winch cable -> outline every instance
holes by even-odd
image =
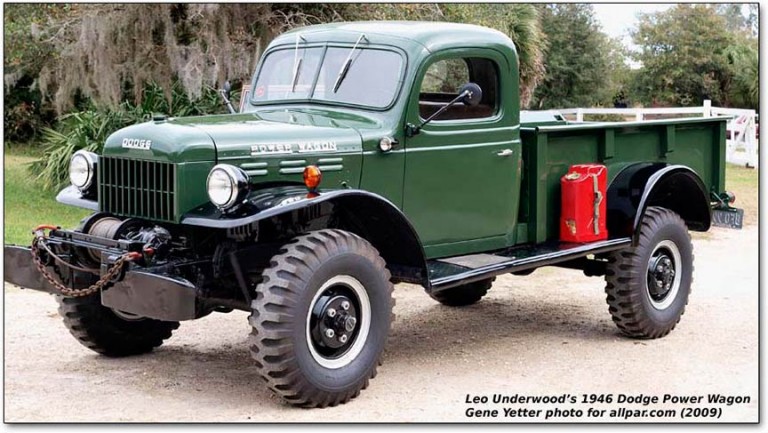
[[[58,227],[47,225],[37,226],[33,232],[34,236],[31,247],[31,253],[36,266],[39,271],[43,276],[61,295],[71,297],[81,297],[90,295],[99,291],[117,276],[125,263],[142,257],[142,254],[137,252],[128,252],[119,257],[107,271],[97,282],[86,288],[82,289],[72,289],[59,282],[48,270],[42,260],[39,253],[39,247],[42,247],[54,260],[71,269],[79,271],[92,273],[98,271],[94,269],[83,268],[72,264],[64,260],[52,252],[45,242],[46,238],[44,231],[46,229],[53,230],[58,229]]]

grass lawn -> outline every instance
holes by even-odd
[[[758,198],[759,194],[758,187],[758,169],[748,169],[738,165],[726,164],[726,190],[733,192],[736,196],[736,201],[733,206],[744,209],[744,225],[753,225],[757,224],[759,220],[758,211]]]
[[[56,192],[44,191],[33,178],[28,169],[28,165],[37,158],[17,151],[9,152],[6,147],[4,157],[4,244],[30,245],[32,238],[32,229],[39,224],[53,224],[68,228],[74,228],[84,216],[88,215],[90,211],[83,209],[64,205],[55,201]]]
[[[68,228],[74,228],[82,218],[88,215],[90,211],[70,206],[63,205],[55,201],[55,192],[44,191],[32,177],[28,170],[28,166],[36,157],[14,150],[9,151],[6,147],[4,165],[4,204],[5,208],[4,223],[4,243],[26,245],[31,243],[31,229],[40,224],[53,224]],[[744,225],[758,224],[758,170],[729,164],[726,168],[726,189],[735,193],[737,197],[735,206],[745,209]]]

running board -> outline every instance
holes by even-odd
[[[625,248],[631,244],[631,237],[594,242],[585,244],[552,242],[536,245],[530,245],[515,247],[489,254],[476,254],[431,260],[427,264],[430,281],[430,291],[434,292],[508,273],[528,270],[584,257],[588,255],[604,253]]]

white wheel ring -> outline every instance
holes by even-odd
[[[338,369],[350,364],[362,351],[369,335],[371,322],[371,309],[370,300],[365,288],[360,281],[355,278],[348,275],[337,275],[326,281],[315,294],[309,305],[306,321],[306,340],[310,353],[315,361],[322,366],[329,369]],[[312,337],[310,333],[310,324],[312,311],[321,294],[329,287],[335,285],[343,285],[352,290],[358,299],[360,310],[360,328],[353,344],[344,354],[337,358],[330,359],[324,357],[317,352],[312,343]]]
[[[659,249],[664,248],[671,253],[675,272],[675,274],[672,286],[666,296],[661,301],[655,301],[651,296],[646,277],[646,295],[653,307],[659,310],[664,310],[670,306],[675,300],[680,289],[682,274],[683,271],[680,251],[676,244],[672,241],[667,239],[660,242],[656,245],[650,256],[651,258]],[[645,275],[647,276],[649,269],[647,264]]]

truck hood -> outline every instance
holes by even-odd
[[[362,149],[361,137],[356,128],[374,128],[378,125],[374,120],[354,115],[316,110],[287,110],[283,109],[256,113],[188,117],[161,119],[127,127],[112,134],[105,143],[104,155],[175,162],[209,161],[228,162],[274,156],[290,157],[290,153],[298,155],[336,153],[359,153]]]
[[[333,117],[323,112],[290,111],[280,110],[230,115],[177,119],[172,122],[179,125],[191,125],[204,132],[211,137],[215,145],[218,162],[229,162],[234,160],[273,157],[289,158],[291,154],[301,155],[327,153],[356,153],[362,150],[360,135],[356,129],[349,125],[356,122],[365,124],[366,119],[355,116],[346,120]]]
[[[179,124],[165,120],[157,120],[130,126],[119,130],[108,137],[105,143],[103,154],[107,156],[117,156],[131,159],[167,161],[176,163],[202,161],[214,161],[216,156],[215,146],[211,137],[203,130],[187,125]]]

